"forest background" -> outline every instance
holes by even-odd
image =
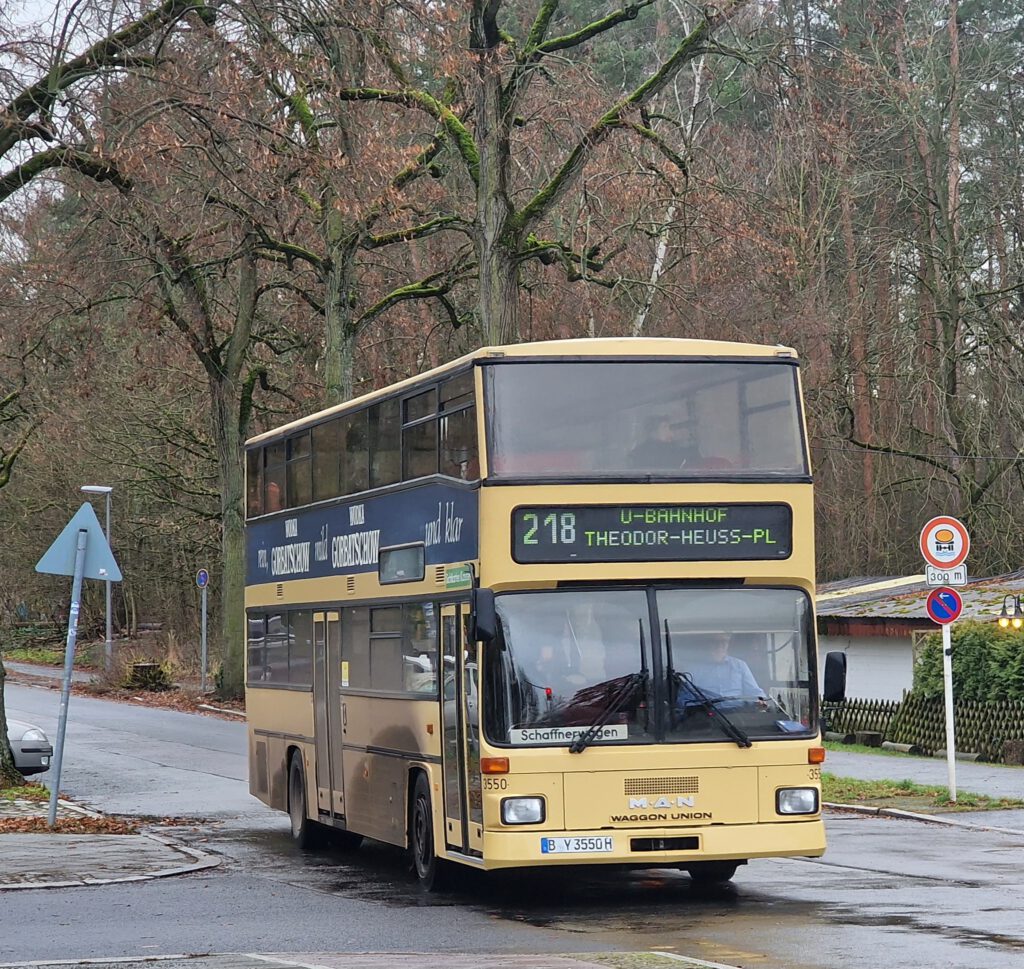
[[[197,642],[199,566],[211,570],[212,603],[229,691],[241,686],[242,441],[266,428],[426,369],[483,344],[563,337],[645,335],[786,343],[800,352],[816,478],[820,579],[919,570],[918,529],[935,512],[959,515],[973,532],[972,575],[1019,569],[1024,508],[1024,17],[1018,0],[728,0],[709,8],[675,0],[63,0],[37,24],[30,5],[7,4],[0,16],[0,625],[66,610],[67,582],[35,574],[32,566],[81,502],[81,484],[113,486],[113,544],[126,580],[114,589],[115,628],[129,636],[149,624],[180,644]],[[102,627],[103,586],[87,582],[84,621]]]

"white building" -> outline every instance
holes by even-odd
[[[823,664],[826,652],[841,651],[847,654],[847,695],[852,698],[898,700],[912,687],[915,645],[924,636],[941,628],[928,618],[925,605],[930,590],[923,574],[901,577],[848,579],[820,585],[817,591],[817,618],[819,663]],[[962,618],[994,622],[998,618],[1005,596],[1024,596],[1024,573],[1016,573],[973,581],[959,589],[964,603]]]

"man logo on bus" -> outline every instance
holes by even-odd
[[[934,548],[936,553],[954,553],[955,549],[955,536],[953,531],[948,528],[941,528],[935,532],[933,536]]]

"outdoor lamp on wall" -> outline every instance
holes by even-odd
[[[1024,623],[1024,609],[1019,595],[1006,594],[1003,600],[1001,611],[998,618],[999,627],[1006,628],[1011,626],[1015,629],[1020,629]]]

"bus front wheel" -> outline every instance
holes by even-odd
[[[740,862],[722,861],[698,862],[685,867],[693,883],[702,886],[709,886],[726,883],[732,879]]]
[[[306,788],[301,753],[295,752],[292,757],[289,768],[288,809],[292,839],[300,849],[310,850],[319,846],[321,842],[319,825],[308,817],[306,797]]]
[[[421,886],[428,891],[436,891],[441,888],[444,878],[446,863],[437,858],[434,848],[434,831],[432,805],[429,783],[425,775],[421,773],[416,778],[410,814],[410,844],[413,867]]]

